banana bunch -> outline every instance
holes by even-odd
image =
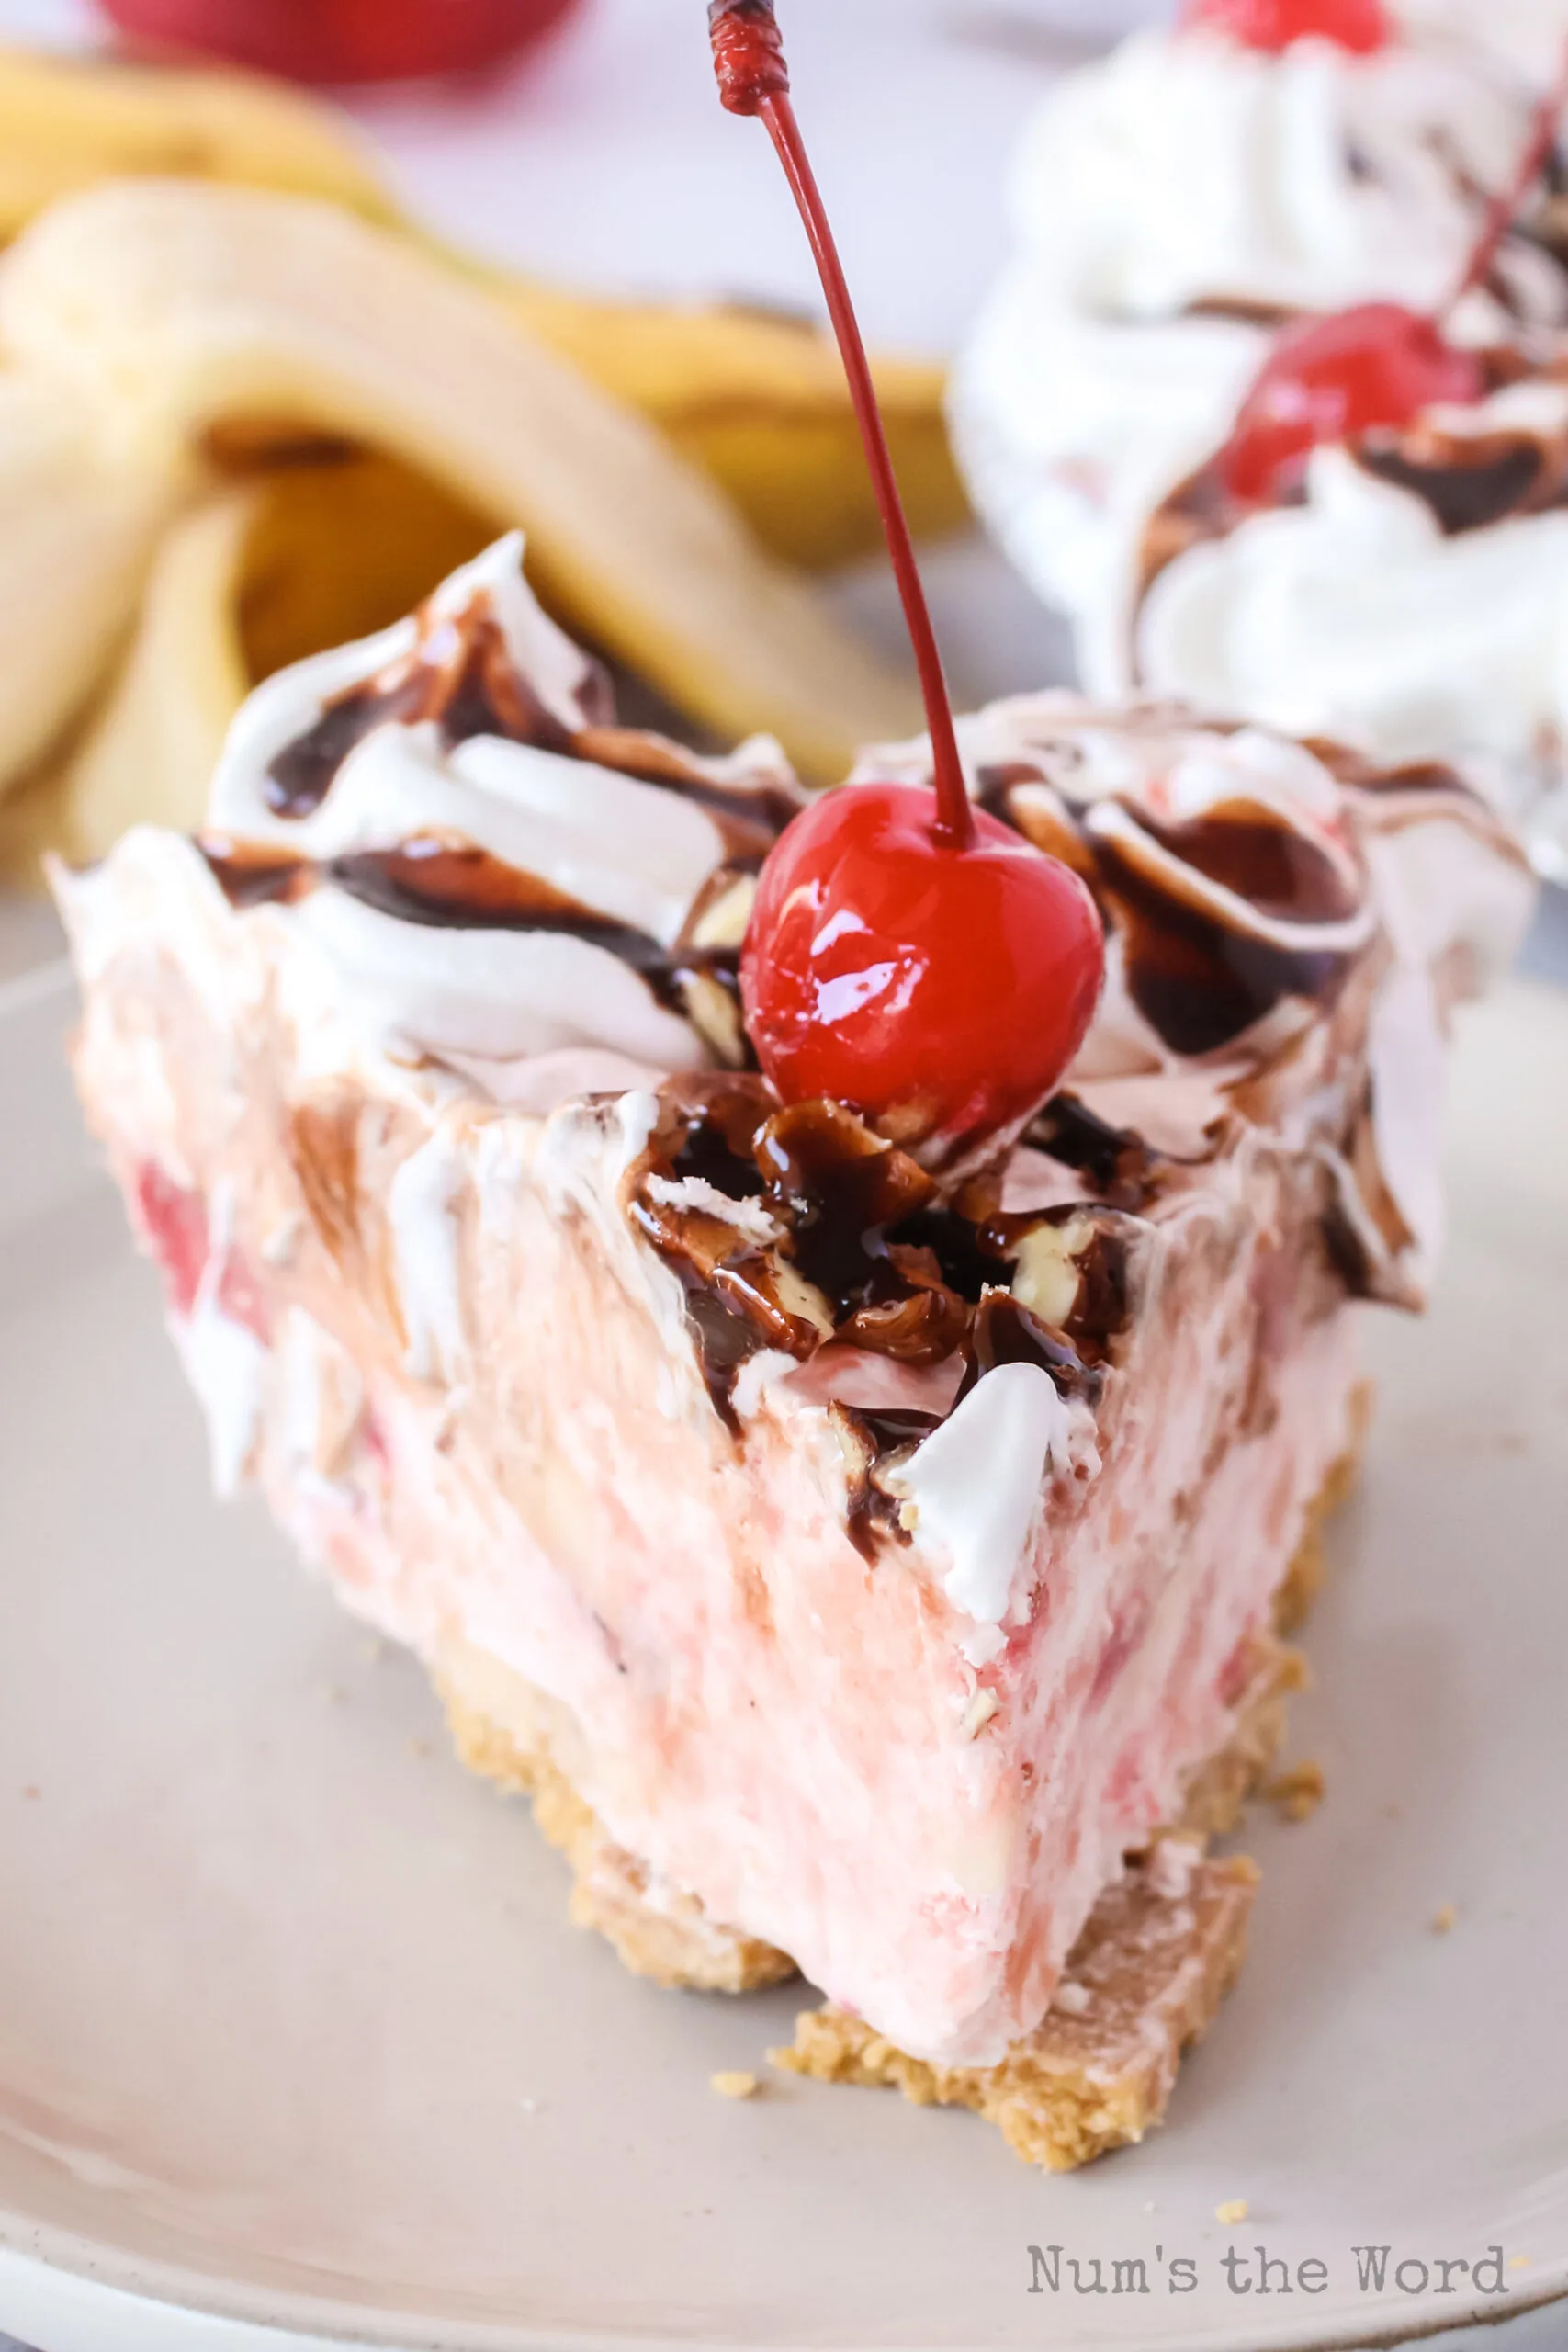
[[[811,324],[750,310],[598,301],[489,272],[449,254],[452,267],[482,277],[539,340],[569,359],[615,397],[642,411],[729,495],[767,550],[799,566],[827,567],[881,548],[876,515],[835,349]],[[239,71],[199,72],[60,59],[0,48],[0,241],[11,238],[51,202],[109,176],[153,175],[213,180],[318,196],[414,236],[346,119],[323,102]],[[891,445],[916,535],[933,537],[961,526],[967,511],[942,420],[942,369],[926,362],[888,359],[876,368]]]
[[[845,637],[800,576],[765,556],[720,491],[636,411],[613,400],[489,293],[409,239],[338,206],[276,192],[186,180],[112,180],[53,205],[0,258],[0,854],[14,865],[49,841],[90,856],[136,816],[193,823],[221,730],[251,681],[295,655],[383,625],[508,524],[526,530],[531,576],[564,622],[716,738],[772,730],[809,776],[840,775],[857,743],[906,732],[919,721],[910,688]]]
[[[411,231],[344,126],[319,103],[245,76],[56,62],[0,53],[0,874],[28,875],[44,847],[90,858],[135,820],[196,824],[223,730],[250,685],[290,660],[389,624],[504,526],[524,526],[535,583],[564,621],[693,726],[726,741],[759,729],[775,732],[807,777],[835,776],[860,743],[908,733],[919,721],[913,688],[845,638],[800,574],[876,545],[874,509],[835,353],[810,329],[763,314],[588,302],[468,264]],[[878,370],[893,445],[918,530],[951,528],[964,512],[942,425],[940,370],[891,361]]]

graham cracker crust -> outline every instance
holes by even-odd
[[[1163,2117],[1184,2052],[1205,2033],[1241,1966],[1258,1870],[1247,1857],[1208,1858],[1206,1841],[1231,1830],[1270,1772],[1283,1736],[1290,1696],[1309,1679],[1304,1658],[1281,1637],[1300,1625],[1324,1580],[1323,1524],[1352,1488],[1372,1396],[1365,1385],[1354,1401],[1351,1447],[1329,1475],[1274,1601],[1274,1629],[1254,1640],[1247,1684],[1226,1746],[1190,1777],[1179,1821],[1156,1838],[1100,1897],[1071,1955],[1053,2007],[1040,2026],[989,2068],[944,2068],[908,2056],[862,2020],[829,2006],[798,2016],[794,2043],[768,2053],[777,2067],[824,2081],[899,2088],[915,2105],[965,2106],[997,2125],[1020,2157],[1054,2171],[1073,2170],[1113,2148],[1136,2142]],[[488,1657],[455,1641],[445,1647],[435,1672],[461,1761],[504,1790],[529,1796],[539,1828],[565,1856],[573,1872],[570,1918],[604,1935],[628,1969],[663,1986],[742,1994],[781,1983],[797,1973],[788,1954],[712,1921],[697,1898],[658,1882],[645,1863],[615,1843],[577,1790],[581,1736],[569,1711]]]
[[[796,1973],[795,1962],[775,1948],[714,1923],[697,1898],[657,1882],[645,1863],[615,1843],[577,1790],[569,1763],[581,1736],[567,1709],[465,1645],[450,1644],[435,1676],[461,1762],[509,1792],[528,1795],[538,1827],[565,1856],[574,1877],[569,1910],[573,1924],[603,1933],[627,1969],[666,1987],[739,1994],[766,1988]]]
[[[967,2107],[996,2126],[1021,2158],[1053,2171],[1075,2170],[1113,2148],[1137,2142],[1164,2114],[1184,2051],[1203,2034],[1241,1967],[1258,1870],[1247,1857],[1204,1860],[1200,1838],[1165,1838],[1102,1895],[1075,1949],[1055,2004],[1040,2026],[991,2068],[944,2068],[909,2058],[862,2021],[829,2007],[799,2016],[794,2044],[768,2052],[774,2065],[820,2081],[898,2088],[913,2104]]]

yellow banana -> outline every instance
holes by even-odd
[[[243,574],[255,493],[235,491],[209,499],[177,522],[166,537],[149,581],[137,633],[107,700],[60,779],[58,812],[51,820],[51,845],[78,861],[98,857],[131,824],[144,820],[191,831],[200,824],[213,768],[227,726],[248,687],[239,622]]]
[[[152,181],[110,184],[57,205],[21,238],[0,266],[0,351],[16,367],[98,411],[104,433],[156,478],[238,426],[253,454],[333,435],[395,458],[491,525],[523,524],[538,582],[569,623],[640,674],[691,719],[728,740],[757,728],[775,732],[807,775],[834,776],[860,743],[908,731],[919,719],[912,688],[851,642],[796,579],[765,560],[718,492],[640,417],[616,404],[479,290],[410,243],[333,207],[259,191]]]
[[[644,412],[728,493],[769,552],[808,568],[827,568],[881,548],[876,514],[838,357],[829,339],[807,323],[749,309],[615,302],[581,297],[448,256],[454,269],[483,278],[536,334],[617,398]],[[320,196],[389,223],[399,209],[346,117],[330,105],[254,75],[61,59],[0,47],[0,241],[10,237],[56,198],[105,178],[136,173],[206,178]],[[934,537],[962,526],[968,513],[942,422],[943,369],[933,363],[881,356],[874,364],[896,465],[917,536]]]
[[[84,728],[0,809],[0,874],[28,881],[45,849],[79,862],[100,857],[129,825],[142,820],[190,831],[201,823],[213,767],[228,725],[250,686],[276,668],[321,647],[374,632],[410,609],[432,583],[486,543],[491,523],[447,498],[426,479],[388,459],[345,452],[286,468],[202,497],[171,525],[152,563],[134,635],[112,684]]]
[[[101,405],[56,384],[15,375],[0,377],[0,794],[44,758],[80,716],[134,618],[144,576],[163,526],[176,509],[188,480],[188,469],[173,450],[156,461],[126,463],[105,431]]]
[[[397,212],[373,161],[339,112],[279,83],[230,70],[196,71],[50,56],[20,49],[0,48],[0,238],[8,238],[56,198],[108,176],[129,174],[166,174],[230,181],[321,196],[376,218],[391,220]]]
[[[741,308],[681,307],[594,301],[535,284],[501,281],[496,289],[537,334],[618,397],[641,410],[727,491],[769,550],[807,569],[829,568],[882,548],[878,516],[838,352],[829,338],[807,322]],[[945,428],[942,407],[945,373],[935,362],[879,356],[874,364],[888,440],[916,537],[933,537],[961,528],[969,514]]]

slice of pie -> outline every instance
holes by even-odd
[[[1471,793],[1438,771],[1395,787],[1365,764],[1162,707],[1114,715],[1055,695],[996,706],[960,729],[973,790],[987,809],[1088,880],[1108,932],[1106,991],[1066,1085],[998,1159],[945,1180],[837,1101],[780,1102],[750,1055],[736,972],[759,867],[804,797],[769,742],[713,761],[615,723],[605,682],[533,603],[513,538],[452,579],[413,620],[270,679],[235,721],[199,841],[142,828],[91,872],[55,876],[84,989],[76,1074],[143,1243],[163,1268],[171,1330],[207,1414],[219,1486],[251,1478],[347,1606],[428,1663],[468,1762],[533,1797],[576,1872],[575,1912],[659,1982],[741,1990],[798,1971],[827,1995],[786,2063],[984,2109],[1027,2156],[1066,2166],[1142,2133],[1237,1966],[1256,1872],[1205,1852],[1270,1754],[1294,1667],[1279,1636],[1311,1577],[1316,1521],[1355,1448],[1366,1303],[1418,1305],[1438,1238],[1437,1138],[1446,1015],[1510,950],[1531,890],[1515,846]],[[876,756],[880,776],[924,775],[919,744]]]

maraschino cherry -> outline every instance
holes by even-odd
[[[120,28],[140,41],[178,51],[222,56],[258,69],[309,82],[388,80],[474,71],[508,58],[566,14],[576,0],[101,0],[107,13]]]
[[[1015,1133],[1054,1090],[1084,1038],[1103,979],[1104,945],[1100,913],[1080,878],[970,803],[937,646],[876,404],[871,374],[831,232],[795,118],[773,0],[710,0],[709,22],[721,98],[730,112],[761,117],[801,210],[844,362],[920,675],[930,728],[934,789],[875,778],[826,793],[787,828],[764,865],[741,961],[741,991],[749,1033],[766,1075],[786,1102],[828,1097],[848,1104],[931,1167],[969,1164]]]
[[[1381,0],[1184,0],[1179,20],[1182,29],[1205,29],[1220,33],[1247,47],[1272,53],[1282,52],[1295,42],[1313,38],[1328,41],[1356,54],[1373,54],[1391,42],[1393,29]]]
[[[1235,431],[1220,460],[1225,486],[1232,496],[1247,503],[1269,503],[1287,494],[1300,478],[1314,447],[1346,440],[1378,426],[1404,427],[1425,409],[1443,402],[1470,403],[1482,398],[1486,381],[1479,356],[1447,344],[1436,321],[1389,301],[1370,303],[1291,328],[1279,338],[1241,405]]]
[[[1235,428],[1218,462],[1228,493],[1247,504],[1279,501],[1299,485],[1314,449],[1383,427],[1400,430],[1433,405],[1475,403],[1486,393],[1487,375],[1480,356],[1449,343],[1443,327],[1458,300],[1487,281],[1504,239],[1548,158],[1568,93],[1567,57],[1562,74],[1542,102],[1515,180],[1490,204],[1483,226],[1458,283],[1435,317],[1391,301],[1371,302],[1293,326],[1280,337],[1239,408]]]

